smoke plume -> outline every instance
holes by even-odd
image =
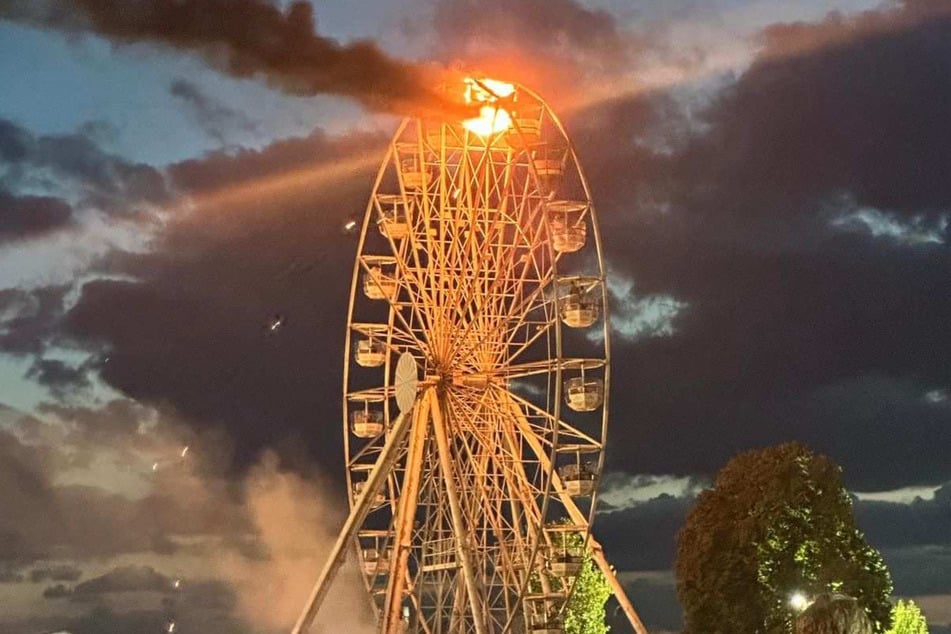
[[[251,559],[235,554],[218,558],[216,575],[230,582],[236,590],[239,610],[246,621],[266,631],[288,631],[303,608],[310,590],[329,554],[336,536],[332,528],[337,522],[341,510],[326,501],[329,496],[313,483],[294,473],[279,470],[276,455],[268,453],[249,474],[245,483],[246,507],[260,544],[267,553],[263,559]],[[343,566],[311,630],[315,634],[346,632],[350,634],[369,634],[375,631],[369,600],[358,579],[356,565]]]
[[[367,108],[400,113],[453,110],[459,107],[434,91],[435,73],[425,66],[391,58],[372,42],[360,41],[344,44],[316,33],[313,7],[309,2],[295,1],[285,10],[265,0],[0,0],[0,18],[70,33],[92,32],[119,44],[152,43],[200,55],[214,67],[233,77],[262,79],[271,85],[290,94],[308,96],[326,94],[354,98]]]

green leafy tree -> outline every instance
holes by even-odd
[[[584,559],[574,583],[574,587],[564,613],[564,634],[607,634],[611,628],[605,623],[606,617],[605,606],[611,594],[611,586],[586,549],[582,535],[569,530],[552,530],[553,552],[580,556]],[[563,589],[564,579],[556,576],[548,576],[548,581],[555,590]],[[541,582],[537,578],[532,581],[532,590],[538,592],[541,588]],[[566,519],[555,525],[567,526],[571,523]]]
[[[601,571],[596,566],[590,555],[586,555],[573,592],[567,606],[565,618],[565,634],[607,634],[610,628],[605,622],[605,605],[611,594],[611,587]]]
[[[678,594],[685,612],[686,634],[784,634],[791,631],[795,610],[788,601],[795,591],[810,596],[832,591],[852,596],[867,613],[877,633],[884,632],[890,622],[891,577],[879,553],[867,544],[855,526],[850,497],[841,482],[839,467],[829,458],[816,454],[796,442],[737,455],[718,473],[713,489],[701,493],[678,537],[676,569]]]
[[[892,615],[892,625],[886,634],[928,634],[928,629],[926,619],[914,601],[910,601],[899,600],[893,608]]]

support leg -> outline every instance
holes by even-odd
[[[398,417],[391,434],[370,473],[361,495],[357,500],[342,528],[329,557],[313,588],[303,611],[292,629],[292,634],[305,634],[313,622],[335,576],[343,562],[346,547],[351,544],[371,508],[376,497],[386,480],[398,456],[398,448],[405,438],[413,417],[410,413],[403,413]]]
[[[440,403],[433,391],[428,394],[431,401],[431,409],[433,420],[434,434],[437,441],[439,457],[453,522],[457,554],[462,565],[462,571],[476,634],[488,634],[482,602],[469,550],[467,533],[455,483],[447,431]]]
[[[412,540],[412,534],[417,507],[424,450],[428,435],[430,415],[429,410],[431,402],[425,395],[420,403],[415,409],[400,497],[392,550],[390,557],[389,583],[387,587],[384,605],[383,620],[381,631],[387,634],[398,634],[401,630],[403,596],[408,582],[406,571]]]
[[[564,484],[557,471],[553,466],[549,457],[532,431],[519,406],[513,402],[511,408],[516,421],[529,445],[532,449],[543,468],[550,472],[552,480],[551,486],[565,508],[571,521],[579,525],[587,525],[587,519],[569,495],[565,491]],[[592,557],[611,586],[613,594],[621,606],[629,622],[637,634],[648,634],[647,630],[634,609],[623,588],[605,557],[601,545],[589,537],[588,549]]]

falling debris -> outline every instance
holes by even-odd
[[[154,462],[152,466],[152,471],[154,472],[158,470],[159,466],[159,462]]]
[[[282,328],[285,322],[285,318],[279,314],[274,314],[269,320],[266,327],[267,332],[272,333],[276,332]]]
[[[343,224],[342,229],[343,233],[348,235],[355,233],[358,227],[358,223],[356,219],[350,218]]]
[[[189,450],[189,446],[187,444],[182,450],[180,454],[181,458],[185,458]]]

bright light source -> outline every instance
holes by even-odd
[[[467,119],[462,123],[465,128],[481,136],[488,136],[502,132],[511,127],[512,122],[511,117],[507,111],[494,105],[498,100],[512,96],[516,90],[513,84],[491,79],[483,79],[477,80],[467,77],[466,82],[465,100],[467,104],[481,104],[478,117]]]
[[[797,591],[790,596],[789,603],[790,607],[799,612],[803,611],[808,607],[809,603],[808,599],[804,593]]]

